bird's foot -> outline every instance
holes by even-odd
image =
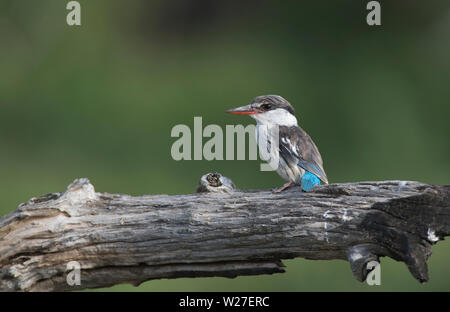
[[[279,193],[280,193],[285,190],[295,185],[295,183],[291,182],[289,182],[280,187],[273,190],[272,193],[278,194]]]

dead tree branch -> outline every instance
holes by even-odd
[[[150,279],[211,276],[234,277],[240,275],[268,274],[285,272],[281,260],[298,257],[310,259],[347,259],[356,278],[362,282],[367,276],[367,263],[384,255],[405,262],[413,276],[421,282],[428,281],[427,264],[432,245],[450,234],[450,187],[406,181],[392,181],[334,184],[317,187],[311,192],[305,193],[295,188],[280,194],[272,194],[270,190],[241,191],[235,189],[232,181],[218,174],[210,174],[202,177],[196,194],[182,195],[151,195],[135,197],[117,194],[97,193],[87,179],[78,179],[63,192],[50,194],[31,199],[0,220],[0,291],[55,291],[102,287],[123,283],[139,284]],[[68,269],[66,264],[76,260],[81,266],[81,285],[69,286],[67,282]]]

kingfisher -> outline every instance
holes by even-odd
[[[248,105],[228,110],[227,113],[248,115],[257,121],[256,135],[260,153],[263,154],[265,147],[271,158],[274,150],[277,154],[279,161],[276,171],[287,183],[280,187],[275,189],[273,193],[279,193],[295,185],[300,185],[302,190],[306,192],[310,190],[315,186],[321,184],[328,184],[328,180],[324,170],[322,158],[317,147],[311,138],[298,124],[293,107],[287,100],[278,95],[263,95],[257,97]],[[270,142],[277,142],[280,148],[276,149],[270,149]],[[278,135],[278,141],[273,140],[275,133]],[[263,131],[260,129],[276,129],[276,132],[268,130]],[[263,148],[261,142],[269,142]]]

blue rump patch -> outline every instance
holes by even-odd
[[[306,171],[304,175],[302,176],[301,181],[301,186],[304,191],[308,191],[316,185],[320,185],[321,183],[321,181],[317,176],[310,172]]]

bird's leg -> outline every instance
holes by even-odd
[[[290,182],[286,183],[282,186],[273,190],[273,193],[280,193],[285,190],[295,185],[295,183],[293,182]]]

